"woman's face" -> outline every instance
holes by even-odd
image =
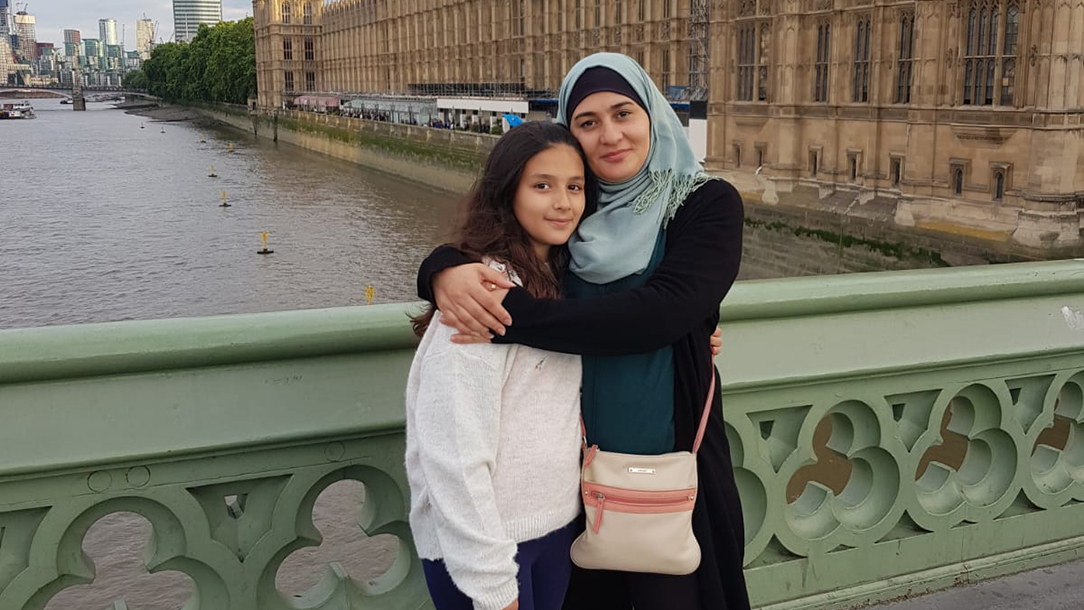
[[[567,144],[556,144],[530,158],[525,167],[519,182],[513,205],[515,218],[527,234],[536,255],[542,260],[546,260],[551,247],[565,244],[576,228],[585,208],[585,172],[579,153]]]
[[[602,182],[621,183],[635,176],[643,166],[649,155],[651,142],[650,119],[646,111],[629,97],[613,92],[598,92],[587,97],[574,109],[569,129],[580,143],[586,155],[590,167]]]

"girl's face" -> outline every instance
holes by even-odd
[[[585,173],[581,158],[577,151],[568,145],[558,144],[534,155],[526,164],[517,189],[513,206],[514,215],[527,234],[538,258],[543,261],[548,259],[550,248],[565,244],[579,223],[585,207]]]
[[[651,142],[650,119],[646,111],[629,97],[613,92],[598,92],[587,97],[574,109],[570,127],[571,132],[581,144],[591,169],[601,181],[613,184],[624,182],[637,174],[647,160]]]

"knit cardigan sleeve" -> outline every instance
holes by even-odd
[[[501,396],[509,348],[490,345],[462,346],[447,342],[426,354],[415,404],[415,413],[420,463],[434,517],[444,563],[456,586],[474,601],[475,610],[501,610],[518,597],[516,544],[504,531],[492,483],[500,435]]]

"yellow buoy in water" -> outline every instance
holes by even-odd
[[[222,198],[222,202],[219,207],[231,207],[229,203],[227,201],[227,196],[226,191],[222,191],[221,198]]]
[[[213,164],[211,164],[210,167],[210,173],[207,175],[212,178],[216,178],[217,176]]]
[[[371,285],[366,286],[366,294],[367,304],[370,305],[372,304],[375,294],[375,288]]]
[[[268,249],[268,240],[269,232],[260,232],[261,239],[263,244],[263,248],[257,251],[258,254],[270,254],[275,251]]]

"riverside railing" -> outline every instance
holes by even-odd
[[[747,282],[736,286],[721,309],[724,349],[719,359],[725,417],[745,512],[747,578],[755,606],[776,610],[841,608],[908,595],[1084,556],[1084,261],[1057,262]],[[88,527],[106,515],[124,510],[144,516],[154,529],[144,563],[151,572],[174,570],[187,574],[194,585],[188,607],[202,610],[418,608],[429,604],[407,524],[407,490],[402,469],[404,380],[415,344],[404,316],[408,304],[367,307],[0,331],[0,609],[39,609],[62,589],[94,579],[94,567],[80,549]],[[397,559],[381,577],[360,581],[332,563],[324,580],[302,596],[287,596],[275,588],[276,573],[288,555],[321,539],[312,522],[313,501],[331,483],[348,479],[363,483],[367,494],[356,525],[367,536],[390,535],[400,539]]]

